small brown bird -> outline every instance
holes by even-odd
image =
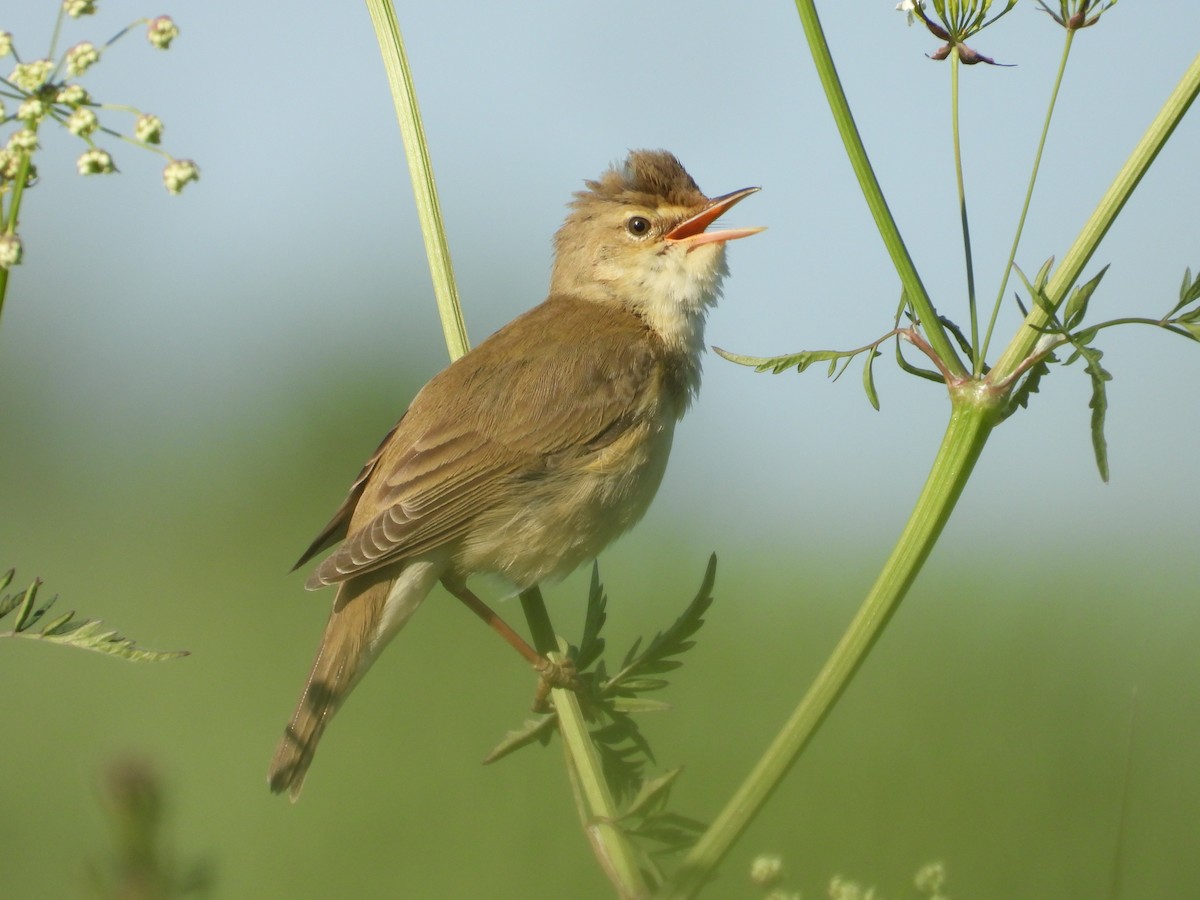
[[[725,273],[724,244],[763,229],[705,230],[723,213],[758,187],[707,199],[673,154],[637,150],[578,194],[556,240],[549,298],[501,329],[428,382],[358,475],[340,508],[297,563],[297,567],[340,540],[340,547],[320,564],[305,585],[310,590],[337,583],[339,587],[307,684],[271,763],[268,785],[297,799],[322,732],[351,689],[438,582],[496,627],[535,665],[541,659],[465,587],[467,577],[495,573],[522,589],[569,573],[642,518],[664,474],[675,425],[698,392],[706,311],[716,302]]]

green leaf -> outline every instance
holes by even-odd
[[[1112,380],[1112,375],[1104,369],[1101,363],[1103,352],[1096,348],[1081,344],[1075,346],[1075,351],[1066,362],[1067,366],[1081,357],[1085,362],[1084,372],[1089,375],[1092,386],[1092,395],[1088,405],[1091,410],[1091,431],[1094,454],[1099,473],[1103,481],[1109,481],[1109,470],[1107,454],[1107,444],[1104,432],[1104,424],[1108,406],[1105,383]]]
[[[640,644],[640,637],[626,657],[621,670],[611,678],[605,686],[605,692],[617,689],[632,690],[654,690],[666,684],[659,679],[646,679],[645,675],[662,673],[678,667],[681,663],[673,658],[685,652],[695,644],[691,639],[703,624],[703,615],[713,601],[711,591],[715,579],[716,559],[715,553],[710,558],[701,586],[695,597],[675,622],[665,630],[656,634],[639,655],[636,651]]]
[[[902,341],[897,340],[895,348],[896,358],[898,366],[904,371],[910,374],[932,381],[939,383],[944,383],[943,377],[937,372],[930,370],[917,367],[908,362],[903,355],[902,350]]]
[[[877,349],[872,349],[867,352],[867,356],[863,371],[863,384],[869,401],[875,410],[879,411],[880,405],[873,377],[873,363],[874,359],[882,354]]]
[[[483,763],[490,764],[518,750],[535,742],[545,745],[553,733],[557,718],[556,714],[547,714],[528,719],[519,728],[509,731],[505,736],[484,758]]]
[[[1002,419],[1006,419],[1020,408],[1027,408],[1031,395],[1039,392],[1041,378],[1050,373],[1049,365],[1059,361],[1054,354],[1050,353],[1037,363],[1032,366],[1020,384],[1012,393],[1002,415]]]
[[[670,711],[673,707],[668,703],[650,698],[617,696],[611,699],[611,708],[619,712],[634,713]]]
[[[102,630],[102,622],[91,619],[76,619],[73,611],[60,615],[44,625],[40,631],[34,631],[33,626],[43,619],[58,597],[52,597],[40,606],[36,605],[37,594],[42,582],[37,578],[25,591],[17,594],[0,596],[0,619],[16,610],[16,614],[10,632],[0,632],[0,637],[19,637],[90,650],[133,661],[163,661],[188,655],[187,651],[156,651],[143,649],[114,630]],[[11,582],[14,573],[11,569],[0,581],[0,590]]]
[[[1163,319],[1168,319],[1172,317],[1182,308],[1200,299],[1200,272],[1197,273],[1196,279],[1192,280],[1190,267],[1185,269],[1183,280],[1179,292],[1179,301]],[[1189,315],[1194,315],[1200,314],[1200,308]]]
[[[1087,307],[1092,295],[1109,268],[1109,265],[1105,265],[1096,276],[1083,285],[1075,288],[1066,302],[1064,317],[1064,325],[1067,330],[1072,330],[1081,323],[1086,314]]]
[[[671,789],[676,779],[682,773],[682,768],[677,767],[656,778],[644,782],[626,810],[621,815],[621,819],[643,816],[663,808],[667,801]]]
[[[753,367],[759,372],[771,371],[775,375],[794,368],[800,374],[814,364],[820,362],[831,362],[828,373],[831,377],[839,360],[851,358],[861,352],[861,349],[847,351],[827,350],[806,351],[774,357],[754,357],[730,353],[720,348],[714,347],[714,351],[727,360],[742,365]]]

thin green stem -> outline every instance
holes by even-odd
[[[952,416],[942,443],[912,515],[873,587],[820,673],[753,770],[682,863],[673,880],[659,896],[676,900],[693,897],[710,879],[717,866],[781,782],[847,685],[905,596],[945,526],[983,448],[998,419],[996,397],[971,381],[952,392]]]
[[[23,153],[15,178],[7,212],[0,215],[0,232],[6,235],[16,235],[21,203],[32,163],[32,150]],[[3,314],[9,278],[9,268],[0,266],[0,319]],[[28,127],[36,134],[38,123],[35,122]]]
[[[1044,332],[1052,314],[1065,299],[1120,211],[1200,91],[1200,55],[1196,56],[1136,146],[1050,278],[1045,290],[1051,311],[1035,303],[1015,336],[986,378],[993,383],[1000,384],[1016,370],[1029,355]]]
[[[456,286],[430,158],[412,78],[395,12],[391,0],[365,0],[379,44],[400,127],[404,149],[409,168],[436,299],[449,353],[453,360],[468,352],[469,345]]]
[[[972,365],[973,374],[977,377],[982,373],[982,358],[979,352],[979,336],[973,260],[962,163],[960,119],[960,75],[961,63],[958,48],[956,44],[952,49],[950,57],[951,85],[951,109],[954,163],[964,250],[971,337],[970,344],[974,358]]]
[[[444,334],[452,360],[468,352],[469,344],[455,284],[449,250],[415,90],[396,15],[390,0],[366,0],[381,50],[401,130]],[[637,864],[637,854],[616,824],[617,808],[604,778],[601,762],[590,737],[577,697],[572,691],[556,688],[552,692],[561,734],[572,769],[572,779],[587,809],[580,809],[581,818],[588,822],[588,837],[602,867],[624,898],[641,898],[649,893]],[[521,601],[537,650],[555,660],[560,648],[539,590],[535,587],[521,594]]]
[[[1009,256],[1004,268],[1001,281],[988,323],[982,347],[979,352],[977,360],[976,375],[981,374],[994,329],[1013,267],[1040,167],[1042,157],[1076,29],[1065,29],[1066,36],[1063,51],[1036,152],[1028,185]]]
[[[903,241],[871,165],[844,92],[817,14],[814,0],[796,0],[796,5],[816,68],[848,156],[882,239],[897,271],[906,295],[928,336],[930,344],[949,370],[957,377],[965,377],[967,372],[941,322]]]

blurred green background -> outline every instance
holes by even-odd
[[[365,10],[358,4],[218,5],[182,0],[168,8],[184,34],[166,56],[130,38],[84,81],[97,97],[159,113],[171,152],[198,160],[204,180],[172,199],[160,187],[157,161],[112,141],[121,176],[80,180],[72,170],[79,142],[50,133],[22,217],[27,262],[13,273],[0,334],[0,564],[151,647],[191,649],[186,660],[147,667],[29,642],[1,641],[0,895],[22,899],[83,895],[85,860],[104,861],[114,841],[99,796],[98,776],[116,758],[147,757],[165,782],[168,844],[182,861],[208,860],[217,897],[604,897],[609,893],[579,833],[556,744],[483,768],[479,759],[525,713],[534,681],[513,654],[439,590],[386,654],[331,728],[298,806],[266,792],[266,763],[300,689],[330,600],[287,572],[415,389],[445,361],[390,101]],[[807,753],[728,862],[711,897],[752,896],[744,873],[756,852],[782,853],[794,887],[816,897],[837,872],[902,898],[918,865],[944,859],[953,897],[1184,897],[1200,885],[1197,510],[1197,348],[1173,336],[1127,331],[1101,340],[1110,371],[1112,484],[1101,485],[1090,457],[1086,377],[1066,369],[994,437],[946,535],[892,626]],[[671,148],[710,194],[761,184],[733,221],[771,229],[732,248],[726,299],[710,320],[710,342],[753,355],[861,344],[888,329],[898,288],[837,143],[791,4],[558,4],[398,4],[424,111],[471,332],[476,341],[544,296],[551,238],[571,192],[634,146]],[[613,651],[668,624],[696,590],[708,553],[718,552],[717,604],[668,697],[676,709],[644,723],[664,766],[687,766],[673,798],[679,812],[710,818],[748,770],[840,635],[907,516],[946,420],[943,391],[876,365],[884,410],[869,409],[855,379],[756,375],[709,356],[703,398],[679,430],[668,479],[645,522],[602,556]],[[885,191],[939,308],[965,321],[946,109],[948,69],[925,58],[937,43],[883,3],[825,4],[825,26]],[[1028,272],[1065,247],[1195,52],[1200,10],[1181,1],[1122,5],[1079,37],[1019,262]],[[993,298],[1061,45],[1061,32],[1028,1],[973,44],[1013,68],[964,71],[964,142],[980,298]],[[1158,315],[1171,306],[1184,265],[1200,266],[1195,115],[1180,127],[1096,257],[1114,265],[1092,305],[1096,316]],[[4,3],[0,19],[27,59],[47,44],[55,4]],[[559,630],[577,638],[587,582],[583,572],[546,591]],[[64,42],[105,39],[126,21],[101,3],[101,17],[69,25]],[[1018,321],[1009,303],[997,332],[1003,341]]]

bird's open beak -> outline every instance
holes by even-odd
[[[760,190],[758,187],[749,187],[713,199],[698,213],[686,219],[665,235],[665,241],[685,244],[688,250],[707,243],[720,243],[753,235],[765,229],[760,227],[706,231],[706,228],[742,199]]]

